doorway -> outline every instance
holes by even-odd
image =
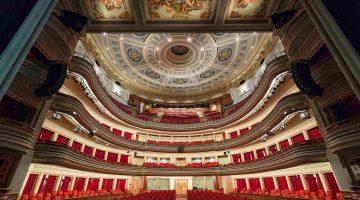
[[[175,179],[175,190],[177,195],[182,195],[186,196],[188,187],[188,180],[186,179]]]

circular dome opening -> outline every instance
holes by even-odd
[[[170,49],[172,53],[178,56],[182,56],[188,53],[189,51],[189,47],[182,45],[175,45],[170,48]]]

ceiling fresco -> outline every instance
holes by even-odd
[[[214,12],[214,6],[215,0],[144,0],[144,4],[146,5],[147,19],[152,20],[177,20],[181,19],[192,20],[197,20],[210,19]]]
[[[88,11],[89,9],[90,16],[94,19],[103,20],[101,19],[122,20],[132,20],[132,16],[130,7],[129,2],[129,0],[89,0],[87,6]]]
[[[123,32],[182,32],[185,28],[187,31],[204,32],[213,32],[222,31],[226,32],[243,31],[272,31],[272,26],[268,19],[271,14],[271,8],[275,6],[277,0],[80,0],[83,14],[90,19],[87,25],[88,32],[96,32],[109,30]],[[180,27],[184,24],[188,24],[190,26]],[[240,26],[227,26],[230,24],[238,25]]]
[[[160,98],[161,95],[168,96],[169,92],[182,97],[187,97],[200,92],[210,92],[223,87],[226,83],[243,74],[249,66],[246,62],[251,60],[256,54],[261,46],[261,42],[267,33],[249,33],[159,33],[139,34],[135,33],[129,34],[92,34],[92,36],[111,67],[114,77],[119,77],[123,84],[135,94],[142,96],[146,93]]]
[[[230,6],[228,10],[227,18],[230,19],[238,19],[257,18],[262,18],[265,16],[267,7],[268,1],[264,0],[231,0]]]

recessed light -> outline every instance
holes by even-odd
[[[102,34],[105,36],[108,34],[105,32]]]
[[[200,50],[203,51],[204,51],[204,47],[201,47]]]
[[[256,33],[257,32],[253,32],[254,36]]]
[[[108,49],[110,48],[106,47],[107,50],[110,50]]]
[[[170,38],[168,38],[167,41],[170,42],[173,40]]]
[[[241,39],[238,37],[236,37],[236,40],[239,41]]]
[[[191,36],[190,38],[189,36],[187,39],[188,42],[191,42],[192,40]]]
[[[159,47],[156,47],[156,51],[160,50],[159,49]]]
[[[216,47],[216,43],[212,46]]]
[[[123,40],[123,37],[120,37],[120,40]]]

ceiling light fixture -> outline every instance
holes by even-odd
[[[168,38],[167,41],[170,42],[173,40],[170,38]]]
[[[160,50],[159,49],[159,47],[156,47],[156,51]]]
[[[204,47],[201,47],[200,50],[203,51],[204,51]]]
[[[238,37],[236,37],[236,40],[239,41],[241,39]]]
[[[191,36],[190,38],[189,36],[187,39],[188,42],[191,42],[192,40]]]
[[[120,37],[120,40],[123,40],[123,37]]]
[[[108,34],[105,32],[102,34],[105,36]]]

